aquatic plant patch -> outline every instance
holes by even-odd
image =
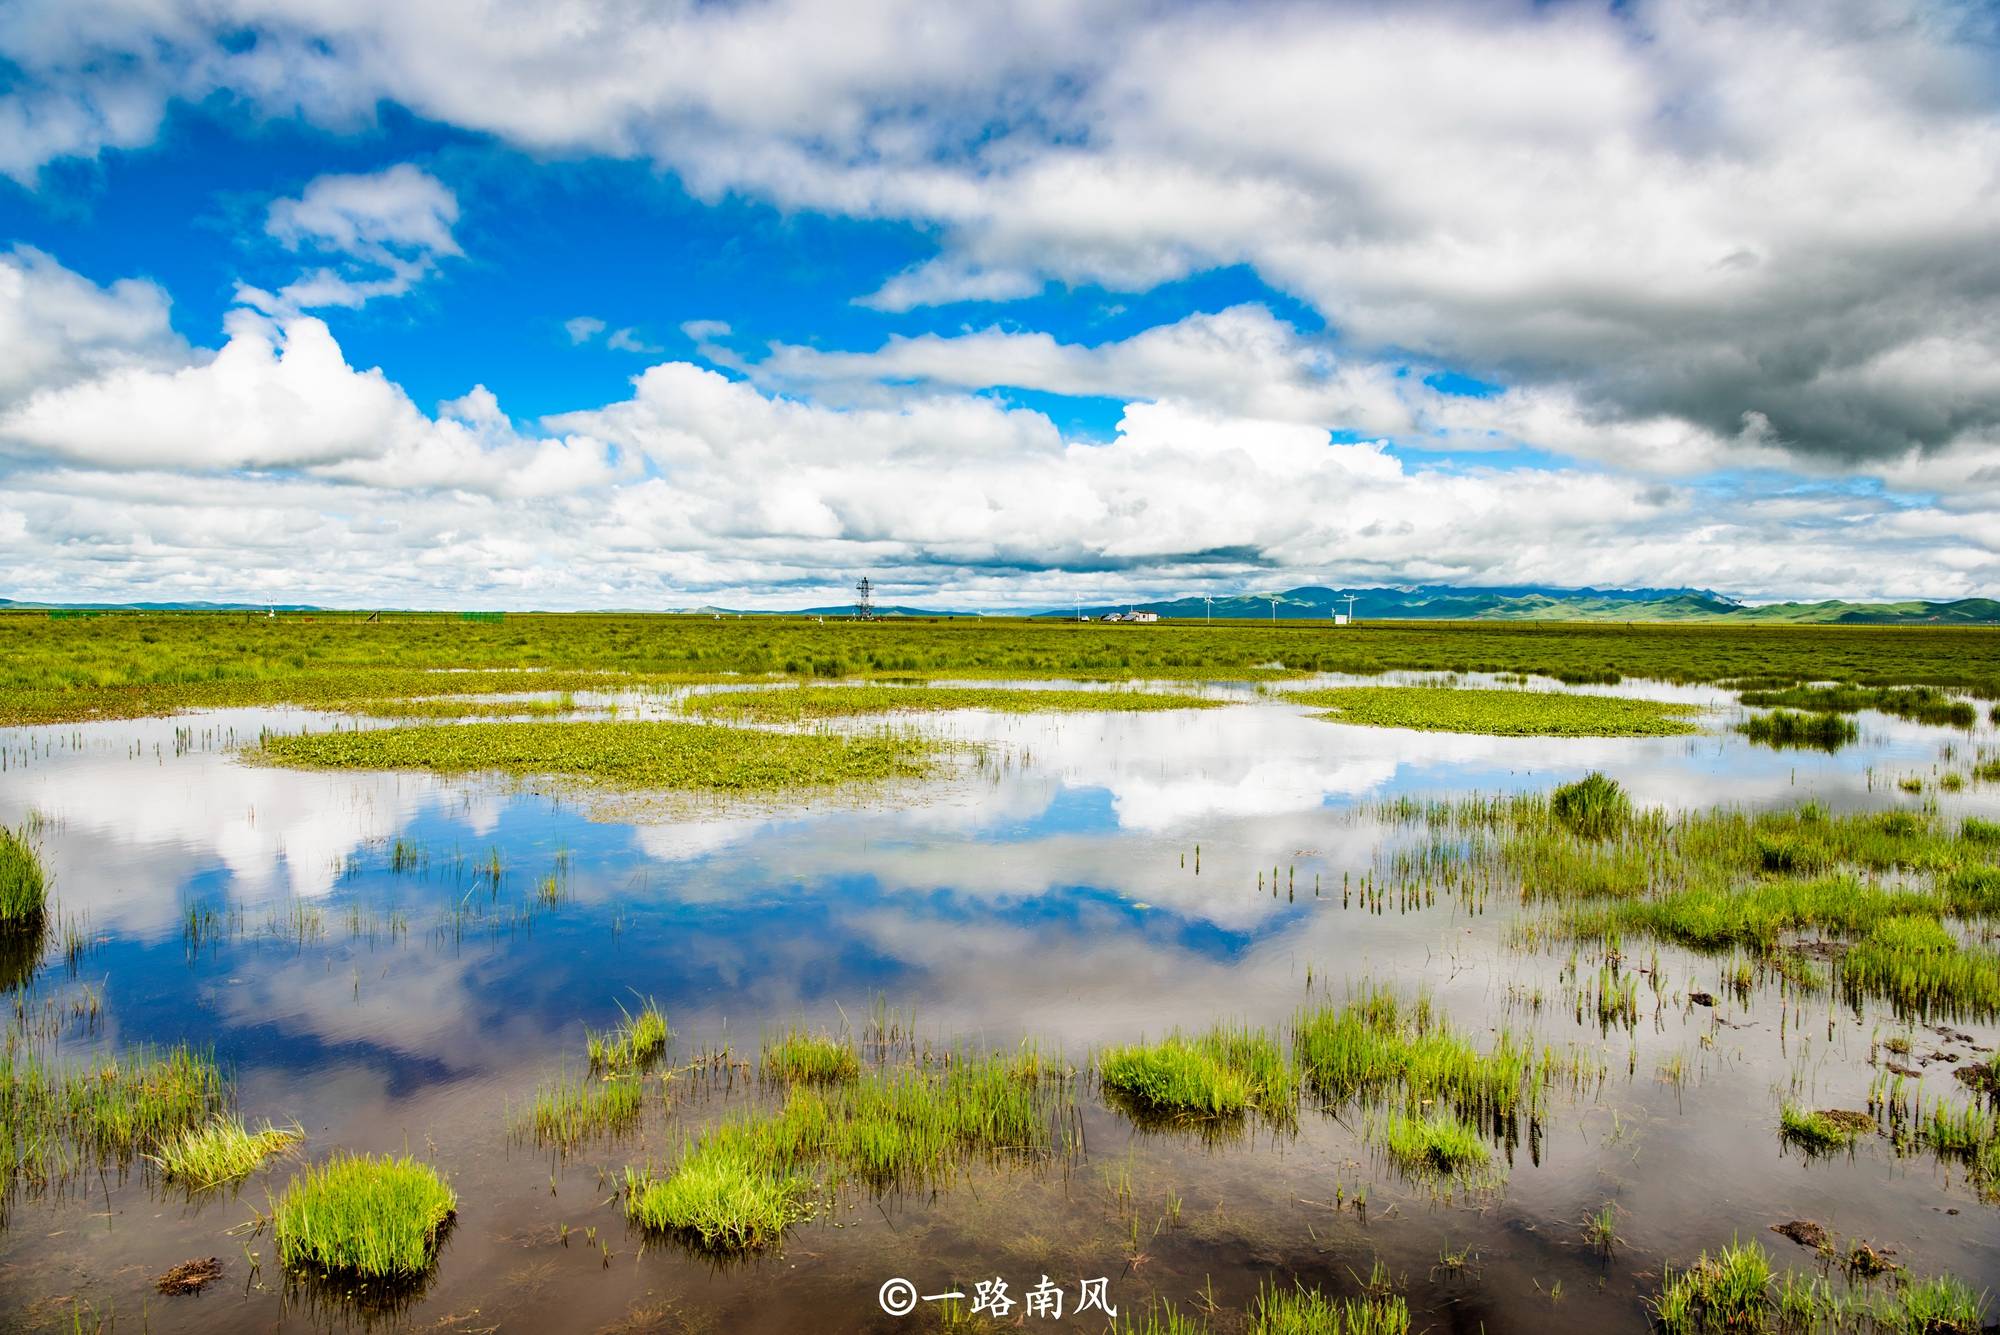
[[[514,775],[571,777],[615,786],[713,792],[767,792],[923,777],[934,773],[943,744],[898,734],[846,735],[783,733],[668,721],[582,721],[427,725],[266,737],[253,756],[271,764],[320,769],[412,769],[446,773],[496,772]]]
[[[1758,714],[1736,725],[1734,729],[1753,741],[1776,749],[1791,748],[1816,749],[1832,752],[1858,739],[1858,728],[1852,721],[1837,713],[1814,713],[1780,709],[1768,713]]]
[[[1657,701],[1550,691],[1465,689],[1442,687],[1345,687],[1322,690],[1284,692],[1283,699],[1328,711],[1320,716],[1334,722],[1367,726],[1503,736],[1604,737],[1671,736],[1700,731],[1689,716],[1701,713],[1700,706]]]
[[[294,1148],[305,1140],[301,1127],[278,1128],[266,1122],[262,1128],[253,1131],[233,1116],[218,1116],[203,1126],[187,1128],[161,1140],[155,1153],[148,1156],[166,1178],[195,1189],[206,1189],[247,1176],[270,1158]]]
[[[1179,1118],[1227,1118],[1252,1108],[1281,1117],[1288,1113],[1297,1095],[1296,1080],[1275,1041],[1261,1031],[1219,1025],[1206,1033],[1191,1037],[1175,1034],[1157,1042],[1110,1046],[1096,1056],[1101,1085],[1139,1114]]]
[[[442,1234],[456,1214],[456,1196],[432,1166],[407,1157],[338,1154],[324,1163],[306,1169],[293,1179],[271,1210],[281,1260],[285,1267],[331,1278],[349,1277],[377,1281],[408,1281],[430,1269]]]
[[[0,826],[0,933],[17,933],[31,931],[43,921],[47,903],[47,881],[38,850],[32,842],[28,831]]]
[[[896,713],[971,710],[1006,713],[1140,712],[1224,707],[1231,702],[1186,694],[1117,689],[1097,690],[857,685],[836,687],[804,686],[704,692],[688,696],[683,706],[692,713],[777,723]]]

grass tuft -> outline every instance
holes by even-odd
[[[1101,1084],[1140,1114],[1174,1118],[1224,1118],[1237,1116],[1254,1107],[1276,1118],[1288,1115],[1297,1095],[1296,1079],[1274,1041],[1260,1030],[1221,1026],[1194,1038],[1174,1034],[1159,1042],[1115,1045],[1100,1052],[1097,1061]]]
[[[9,932],[31,931],[42,922],[47,907],[47,888],[46,877],[38,851],[30,841],[27,829],[17,831],[0,825],[0,931]]]
[[[586,1048],[591,1069],[595,1072],[615,1072],[639,1069],[658,1059],[672,1035],[663,1013],[655,1003],[647,1001],[637,1015],[621,1012],[625,1017],[619,1026],[605,1033],[586,1031]]]
[[[413,1159],[340,1154],[296,1176],[272,1209],[281,1262],[288,1268],[328,1276],[347,1276],[376,1281],[406,1281],[422,1275],[431,1266],[442,1234],[456,1214],[456,1196],[432,1167]]]
[[[1600,772],[1593,771],[1583,779],[1556,788],[1550,795],[1549,806],[1554,817],[1572,831],[1587,838],[1602,839],[1616,832],[1630,819],[1632,803],[1620,785]]]
[[[760,1058],[765,1078],[786,1082],[837,1082],[855,1079],[859,1072],[859,1060],[853,1048],[846,1042],[824,1034],[814,1034],[795,1028],[765,1039]]]
[[[1406,1335],[1410,1328],[1410,1312],[1403,1296],[1383,1291],[1331,1299],[1318,1290],[1296,1285],[1289,1289],[1274,1287],[1261,1290],[1249,1314],[1248,1335]]]
[[[155,1154],[147,1156],[167,1178],[200,1190],[247,1176],[268,1158],[303,1143],[304,1132],[300,1127],[278,1128],[267,1122],[260,1130],[250,1131],[237,1116],[219,1116],[204,1126],[187,1128],[161,1141]]]
[[[1428,1118],[1399,1113],[1389,1117],[1382,1130],[1383,1144],[1391,1159],[1405,1171],[1419,1177],[1462,1176],[1489,1163],[1491,1154],[1478,1129],[1447,1111]]]
[[[1859,733],[1853,721],[1837,713],[1817,713],[1777,710],[1770,713],[1756,715],[1736,725],[1734,729],[1754,742],[1774,748],[1809,748],[1832,752],[1857,740]]]

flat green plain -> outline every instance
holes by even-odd
[[[447,773],[496,772],[519,776],[573,777],[614,786],[714,792],[763,792],[922,777],[933,772],[942,744],[904,735],[851,736],[783,733],[668,721],[578,721],[409,726],[266,737],[255,755],[268,763],[297,768],[386,770],[407,769]]]
[[[980,710],[1005,713],[1067,712],[1141,712],[1222,707],[1230,702],[1183,694],[1129,690],[1084,690],[862,685],[834,687],[807,686],[697,694],[686,700],[689,712],[777,723],[891,713],[961,710]]]
[[[1350,687],[1284,693],[1284,698],[1294,703],[1323,708],[1328,721],[1368,726],[1503,736],[1610,737],[1667,736],[1700,731],[1688,716],[1700,713],[1699,705],[1552,691],[1467,689],[1414,686],[1410,687]]]
[[[0,612],[0,724],[158,715],[190,708],[292,704],[336,708],[355,701],[519,691],[614,690],[777,675],[823,681],[857,677],[1126,680],[1261,679],[1287,672],[1508,671],[1587,681],[1627,676],[1686,683],[1736,679],[1936,685],[2000,700],[2000,628],[1710,626],[1666,623],[1382,622],[1335,628],[1322,621],[1107,626],[1051,620],[980,618],[864,622],[788,617],[724,618],[635,614],[523,614],[477,623],[437,614],[258,616],[234,613],[140,612],[54,619],[44,613]]]

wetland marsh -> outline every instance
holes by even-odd
[[[2000,635],[1982,631],[1645,627],[870,625],[616,617],[386,620],[0,616],[0,977],[10,1005],[0,1071],[0,1324],[27,1329],[855,1330],[1414,1331],[1979,1330],[2000,1314],[2000,954]],[[1067,1290],[1060,1321],[1019,1305],[1043,1279]],[[887,1312],[883,1286],[899,1276],[937,1300]],[[971,1309],[1005,1279],[1012,1317]],[[1098,1278],[1116,1321],[1077,1299]]]

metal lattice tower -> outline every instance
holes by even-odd
[[[857,601],[855,607],[856,619],[872,619],[874,615],[874,607],[872,595],[872,583],[865,575],[856,584]]]

